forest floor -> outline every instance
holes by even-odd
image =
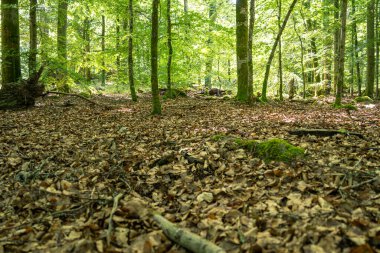
[[[151,104],[147,97],[134,104],[124,97],[96,97],[98,103],[114,105],[114,109],[106,110],[78,98],[70,98],[71,103],[64,103],[68,98],[49,97],[39,101],[37,106],[28,110],[0,111],[0,252],[187,252],[167,238],[147,213],[154,209],[174,223],[204,237],[230,252],[350,252],[355,253],[380,251],[380,104],[369,105],[361,104],[356,112],[332,108],[331,103],[321,102],[310,103],[294,102],[259,104],[249,106],[226,100],[209,100],[202,98],[186,98],[164,101],[162,117],[150,116]],[[306,157],[288,164],[279,162],[266,163],[245,150],[228,148],[224,141],[211,138],[217,134],[257,140],[280,138],[306,150]],[[288,131],[299,128],[343,129],[363,134],[364,138],[342,134],[327,137],[290,135]],[[118,202],[114,198],[120,194],[124,194]]]

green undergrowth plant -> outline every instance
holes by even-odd
[[[365,96],[359,96],[361,97],[357,97],[353,100],[355,100],[355,102],[359,103],[366,102],[370,103],[373,102],[373,99],[369,98],[371,97]]]

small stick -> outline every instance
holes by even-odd
[[[123,195],[123,194],[119,193],[114,199],[113,207],[110,214],[108,228],[106,237],[107,241],[107,244],[109,247],[111,239],[111,235],[113,228],[113,224],[112,220],[113,216],[117,209],[119,200],[120,200]]]
[[[364,181],[355,185],[353,185],[339,188],[342,190],[345,190],[357,188],[363,186],[363,185],[371,183],[376,181],[380,178],[376,177],[374,178],[373,178],[369,180]]]

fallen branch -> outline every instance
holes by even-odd
[[[108,225],[107,235],[106,236],[107,244],[109,247],[111,240],[111,236],[113,228],[113,221],[112,223],[113,216],[117,209],[119,200],[120,200],[123,195],[123,194],[119,193],[114,199],[114,202],[113,207],[110,214]]]
[[[338,130],[320,129],[296,129],[298,130],[294,130],[288,131],[290,134],[299,136],[310,135],[308,134],[322,137],[329,136],[333,136],[337,134],[352,135],[357,136],[362,139],[364,139],[364,137],[362,134],[354,132],[351,132],[343,130]]]
[[[91,100],[81,95],[74,93],[69,93],[54,91],[48,91],[43,95],[52,94],[56,94],[61,95],[72,96],[80,98],[94,105],[101,106],[106,108],[108,109],[111,107],[104,105],[102,105]]]
[[[192,252],[199,253],[225,253],[226,251],[209,241],[203,238],[184,229],[178,227],[163,217],[159,214],[153,214],[153,218],[159,225],[167,237],[173,241]]]

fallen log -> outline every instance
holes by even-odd
[[[192,252],[199,253],[225,253],[226,251],[213,243],[187,230],[178,227],[169,221],[159,214],[153,214],[153,218],[158,224],[161,228],[166,236],[173,241]]]
[[[340,130],[320,129],[298,129],[296,130],[292,130],[288,131],[290,134],[300,136],[309,135],[313,135],[321,137],[332,136],[339,134],[343,134],[348,136],[351,135],[356,136],[362,139],[364,139],[364,137],[362,134],[354,132],[350,132],[345,130]]]
[[[104,105],[97,103],[96,102],[89,99],[79,94],[73,93],[69,93],[54,91],[48,91],[43,95],[45,96],[49,94],[55,94],[59,95],[72,96],[80,98],[94,105],[100,106],[102,107],[106,107],[104,108],[109,109],[112,107],[105,105]]]

